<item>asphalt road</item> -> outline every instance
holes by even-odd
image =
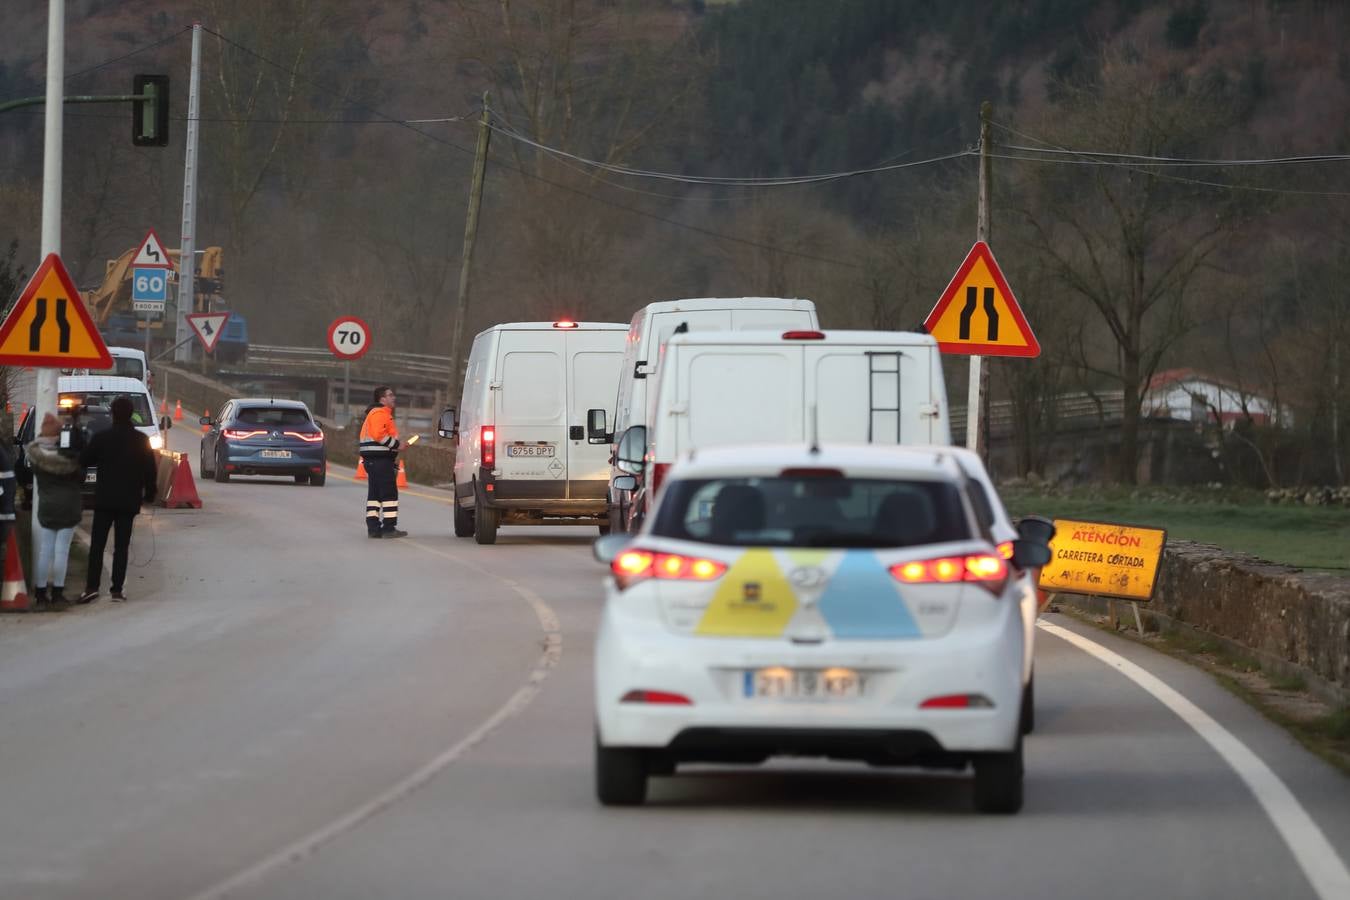
[[[590,645],[599,609],[598,566],[588,556],[591,533],[573,529],[505,529],[494,548],[452,538],[444,494],[418,487],[402,499],[409,540],[376,543],[363,536],[364,488],[335,472],[323,489],[257,480],[199,484],[206,509],[158,512],[138,523],[126,605],[97,604],[65,615],[0,618],[0,898],[607,898],[1024,897],[1313,898],[1335,881],[1350,847],[1350,783],[1195,669],[1051,615],[1050,621],[1120,654],[1192,702],[1291,793],[1274,799],[1231,744],[1212,742],[1124,671],[1043,630],[1037,655],[1038,729],[1028,740],[1027,807],[1013,819],[976,816],[963,778],[789,761],[750,771],[711,768],[656,781],[648,807],[619,811],[595,806],[591,781]],[[195,434],[179,428],[172,442],[195,452]]]

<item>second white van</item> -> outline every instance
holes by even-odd
[[[622,324],[562,321],[499,324],[476,335],[467,365],[460,408],[443,414],[438,433],[458,438],[454,467],[454,532],[459,537],[473,536],[479,544],[494,544],[499,525],[581,524],[605,527],[610,435],[627,326]]]

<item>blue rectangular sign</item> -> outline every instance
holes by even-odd
[[[168,270],[160,268],[134,268],[132,282],[132,302],[139,302],[163,304],[167,302],[168,288]]]

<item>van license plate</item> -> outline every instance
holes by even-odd
[[[275,458],[288,459],[292,456],[291,451],[287,450],[263,450],[260,454],[261,457],[266,458]]]
[[[555,457],[555,446],[550,444],[548,445],[508,445],[506,449],[509,457]]]

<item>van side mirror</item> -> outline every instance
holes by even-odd
[[[1013,552],[1012,561],[1015,567],[1023,570],[1042,567],[1050,562],[1053,557],[1049,544],[1056,532],[1054,524],[1051,520],[1037,516],[1028,516],[1017,523],[1019,538],[1013,542]]]
[[[612,442],[614,436],[607,432],[607,411],[602,408],[588,409],[587,416],[587,443],[592,444],[606,444]]]
[[[173,424],[171,417],[166,415],[161,418],[159,425],[161,431],[166,431],[166,432],[172,428]],[[203,422],[203,424],[207,424],[209,420],[207,422]]]
[[[609,564],[632,542],[633,536],[629,534],[611,534],[597,539],[593,544],[593,555],[598,562]]]
[[[612,480],[612,486],[617,491],[629,492],[637,489],[637,478],[633,475],[621,475],[615,476]]]
[[[441,438],[452,438],[457,437],[457,411],[453,408],[446,408],[439,417],[437,433]]]
[[[619,470],[631,474],[638,474],[644,470],[647,445],[647,431],[646,426],[634,425],[624,432],[618,444],[615,465]]]

